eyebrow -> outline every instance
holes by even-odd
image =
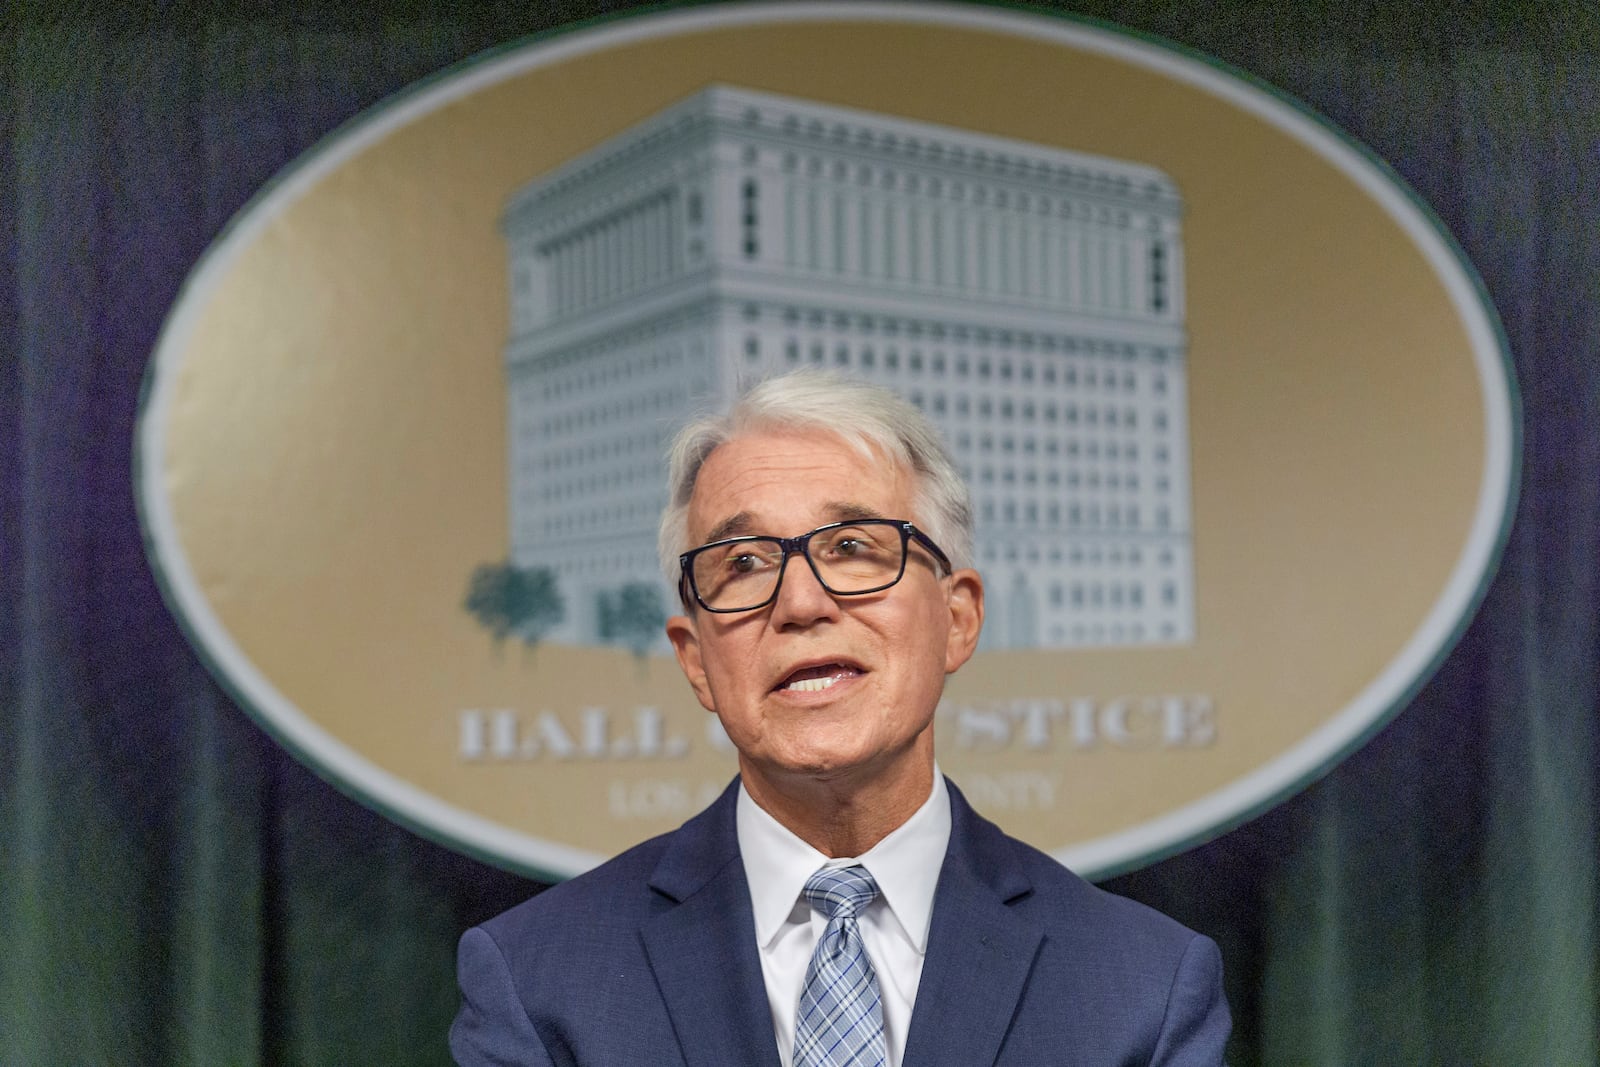
[[[753,535],[755,531],[754,515],[747,511],[741,511],[720,521],[707,532],[703,543],[707,544],[733,537]],[[840,501],[823,505],[822,512],[831,517],[830,522],[843,522],[884,517],[878,509],[854,502]]]
[[[753,518],[749,512],[741,511],[719,522],[708,531],[703,542],[707,544],[735,536],[743,536],[749,534],[753,526]]]

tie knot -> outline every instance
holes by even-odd
[[[878,888],[870,873],[861,865],[840,868],[823,868],[814,873],[805,884],[803,895],[826,916],[831,920],[838,916],[852,918],[878,896]]]

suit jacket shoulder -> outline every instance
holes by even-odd
[[[952,835],[935,900],[933,923],[906,1054],[906,1065],[1146,1064],[1220,1066],[1231,1023],[1222,990],[1220,954],[1213,942],[1152,909],[1094,887],[1044,853],[1010,837],[971,809],[952,784]]]
[[[460,1064],[605,1065],[692,1067],[779,1067],[754,935],[754,921],[734,827],[736,782],[712,805],[676,831],[641,844],[585,874],[552,887],[463,935],[457,959],[463,1001],[451,1031],[451,1049]]]

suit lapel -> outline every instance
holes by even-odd
[[[753,915],[735,830],[736,782],[709,809],[686,824],[675,836],[651,878],[650,886],[665,898],[667,906],[644,922],[640,933],[687,1067],[778,1067],[779,1062],[756,942]]]
[[[1031,892],[1031,884],[999,830],[973,812],[953,784],[949,785],[952,814],[951,839],[936,891],[928,948],[906,1045],[903,1067],[987,1067],[995,1062],[1043,938],[1042,929],[1015,914],[1010,905]]]

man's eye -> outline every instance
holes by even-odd
[[[835,543],[832,549],[833,553],[842,557],[849,558],[860,554],[865,551],[867,546],[855,538],[845,538]]]
[[[729,557],[728,562],[728,569],[736,574],[747,574],[759,568],[761,561],[759,557],[750,553],[743,553]]]

